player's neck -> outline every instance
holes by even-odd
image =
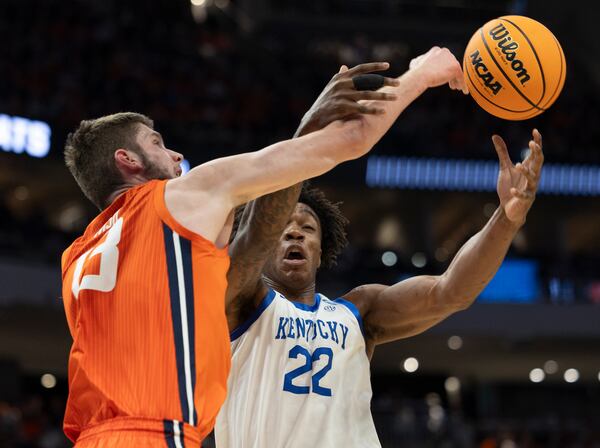
[[[148,180],[141,176],[135,176],[128,181],[120,185],[112,192],[108,198],[107,203],[107,207],[118,197],[123,193],[131,188],[142,184],[148,181]]]
[[[304,288],[298,289],[286,287],[286,286],[268,277],[263,275],[263,281],[267,286],[284,295],[289,300],[306,304],[311,305],[314,303],[315,289],[315,282],[313,282]]]

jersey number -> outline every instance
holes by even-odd
[[[76,300],[80,291],[86,289],[104,292],[112,291],[115,286],[116,282],[119,254],[119,251],[117,246],[120,241],[123,222],[122,216],[112,226],[108,231],[104,242],[80,256],[76,263],[72,284],[72,291]],[[84,276],[80,279],[83,268],[86,261],[96,255],[100,255],[100,266],[98,274],[89,274]]]
[[[330,371],[332,367],[333,353],[332,349],[327,347],[319,347],[311,354],[307,349],[299,345],[295,345],[289,352],[289,358],[297,359],[299,355],[305,357],[305,364],[285,374],[284,381],[283,390],[297,394],[310,394],[310,386],[298,386],[292,383],[294,379],[312,370],[312,364],[317,361],[322,356],[327,356],[327,364],[319,371],[312,375],[312,391],[317,394],[324,396],[331,396],[332,392],[330,388],[325,388],[319,384],[320,380]]]

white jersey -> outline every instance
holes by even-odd
[[[365,348],[361,316],[353,304],[342,299],[333,301],[317,293],[314,304],[310,306],[290,301],[271,289],[258,308],[248,320],[232,333],[232,366],[228,381],[228,395],[217,419],[215,430],[217,448],[365,448],[380,447],[370,409],[372,393],[370,381],[370,365]]]

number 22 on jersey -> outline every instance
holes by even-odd
[[[120,241],[123,223],[123,218],[119,217],[114,223],[108,231],[104,242],[89,250],[79,257],[76,263],[72,284],[72,293],[77,300],[80,291],[85,289],[106,292],[112,291],[116,284],[119,254],[118,245]],[[96,256],[100,256],[100,266],[98,274],[88,274],[80,278],[86,262]]]
[[[295,345],[289,352],[289,358],[297,359],[300,355],[305,358],[305,364],[298,367],[285,374],[284,381],[283,390],[289,392],[296,394],[310,394],[310,386],[299,386],[293,383],[294,379],[307,373],[312,372],[312,364],[319,360],[322,356],[327,358],[327,362],[323,368],[317,372],[313,374],[311,380],[313,393],[324,396],[331,396],[332,392],[330,388],[323,387],[320,383],[321,379],[331,370],[333,359],[333,352],[331,348],[327,347],[322,347],[316,348],[312,354],[305,348],[299,345]]]

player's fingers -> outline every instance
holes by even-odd
[[[513,187],[510,190],[511,195],[514,197],[525,200],[532,200],[534,196],[532,192],[524,190],[519,190]]]
[[[343,78],[337,80],[335,84],[335,90],[356,90],[354,79],[350,78]],[[400,83],[399,79],[394,78],[380,76],[383,81],[383,86],[398,86]]]
[[[338,73],[343,73],[347,71],[348,69],[349,68],[345,65],[342,65],[340,68],[340,69]]]
[[[527,182],[527,191],[535,191],[537,188],[538,178],[532,170],[522,163],[518,163],[515,168],[526,178]]]
[[[378,71],[383,71],[389,68],[389,62],[373,62],[371,63],[367,63],[358,65],[344,72],[347,75],[351,77],[360,74],[368,73]]]
[[[375,91],[370,91],[366,90],[364,91],[354,91],[344,95],[345,97],[354,101],[366,100],[389,101],[394,101],[397,99],[397,95],[390,93]]]
[[[367,104],[360,102],[353,101],[348,99],[340,99],[336,101],[335,106],[336,114],[341,117],[343,116],[346,119],[352,118],[353,116],[362,114],[373,115],[379,115],[385,113],[385,110],[375,104]]]
[[[388,77],[384,77],[384,86],[398,86],[400,85],[400,81],[398,78]]]
[[[385,114],[385,109],[375,106],[371,105],[367,105],[359,103],[354,103],[355,105],[356,111],[361,114],[374,115],[380,115]]]
[[[466,84],[464,76],[462,76],[462,70],[461,72],[461,76],[458,77],[453,80],[456,87],[456,90],[460,90],[466,95],[469,93],[468,88]]]
[[[544,156],[540,145],[534,141],[530,141],[529,144],[530,151],[530,155],[528,159],[531,157],[531,162],[529,163],[530,167],[536,171],[540,171],[544,161]]]
[[[498,135],[493,135],[492,140],[499,159],[500,169],[504,169],[509,168],[512,164],[506,145],[503,139]]]
[[[542,136],[540,132],[536,129],[534,128],[532,132],[532,134],[534,142],[540,146],[540,148],[543,148],[542,141]]]

